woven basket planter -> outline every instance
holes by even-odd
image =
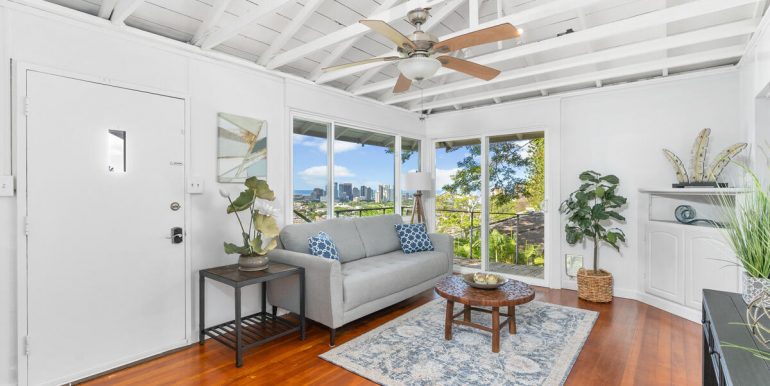
[[[613,279],[612,274],[607,271],[601,269],[597,272],[582,268],[578,270],[577,278],[578,292],[579,298],[588,301],[602,303],[611,302],[613,298]]]

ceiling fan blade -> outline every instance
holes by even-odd
[[[460,35],[435,44],[432,49],[436,52],[445,53],[479,45],[505,40],[520,36],[518,29],[509,23],[504,23],[499,25]]]
[[[407,37],[387,23],[381,20],[361,20],[360,22],[381,35],[387,38],[398,45],[399,48],[414,50],[416,49],[415,44]]]
[[[393,61],[401,59],[401,57],[395,56],[390,56],[386,57],[377,57],[360,61],[353,62],[334,66],[326,67],[321,70],[327,72],[338,70],[345,68],[366,64],[370,63],[381,62]]]
[[[443,66],[451,69],[460,72],[488,81],[500,74],[499,70],[472,62],[450,56],[441,56],[437,58]]]
[[[404,76],[403,74],[400,74],[395,85],[393,89],[393,93],[402,93],[406,91],[411,87],[412,81]]]

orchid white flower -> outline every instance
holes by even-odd
[[[280,214],[280,210],[272,205],[272,202],[267,200],[256,198],[254,204],[254,209],[260,213],[272,217],[276,217]]]
[[[220,188],[219,190],[219,194],[224,198],[228,198],[230,197],[230,193],[226,191],[225,190]]]

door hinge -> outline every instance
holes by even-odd
[[[24,114],[25,116],[29,116],[30,112],[30,98],[29,96],[25,96],[24,99]]]
[[[25,216],[24,219],[24,232],[26,236],[30,236],[29,235],[30,230],[28,217]]]
[[[24,344],[25,346],[25,355],[28,356],[30,355],[31,351],[31,337],[29,336],[25,336]]]

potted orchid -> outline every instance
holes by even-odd
[[[239,269],[246,271],[255,271],[267,269],[269,260],[267,256],[268,252],[276,247],[277,243],[276,237],[279,233],[279,228],[275,219],[278,213],[277,209],[271,205],[276,197],[266,181],[251,177],[244,182],[246,189],[233,201],[228,193],[220,189],[220,194],[228,200],[227,213],[235,215],[242,232],[243,245],[224,242],[224,251],[228,254],[239,254]]]

